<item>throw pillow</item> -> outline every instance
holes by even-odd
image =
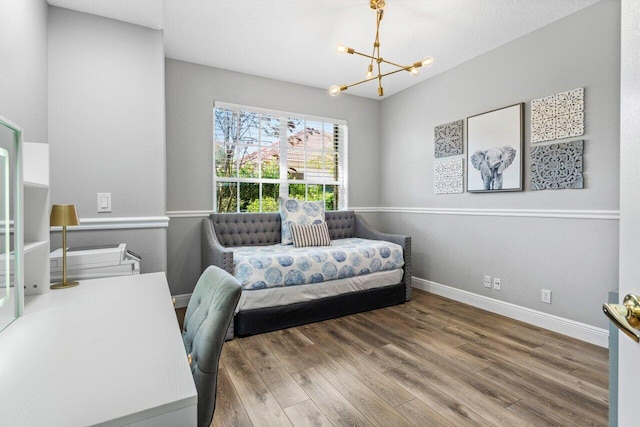
[[[281,222],[281,244],[292,244],[293,242],[290,228],[290,224],[303,225],[317,224],[325,222],[324,202],[320,201],[316,202],[307,201],[307,202],[294,199],[279,197]]]
[[[291,231],[294,247],[324,246],[331,246],[331,241],[328,228],[326,221],[318,224],[302,225],[291,224]]]

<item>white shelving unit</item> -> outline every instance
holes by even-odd
[[[50,238],[49,215],[50,204],[49,183],[49,144],[25,142],[23,146],[24,227],[24,285],[25,295],[41,294],[49,291],[50,273]]]

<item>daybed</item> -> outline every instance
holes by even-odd
[[[202,270],[211,265],[215,265],[242,279],[243,291],[228,337],[252,335],[402,303],[411,299],[411,237],[387,234],[372,230],[364,219],[352,211],[326,211],[325,218],[333,246],[325,247],[298,248],[281,244],[281,217],[279,213],[232,213],[214,214],[202,221]],[[279,286],[268,286],[269,279],[247,279],[247,270],[263,269],[277,263],[300,269],[283,277],[277,271]],[[310,274],[309,260],[326,261],[347,264],[337,271],[330,265],[322,271],[329,274]],[[389,261],[385,263],[390,270],[384,270],[380,262],[368,260],[378,252]],[[262,250],[247,263],[246,250]],[[305,283],[291,286],[304,276],[309,269],[309,274]],[[362,248],[363,244],[382,246],[378,250]]]

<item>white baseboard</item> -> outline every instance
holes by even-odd
[[[416,277],[412,277],[412,287],[442,296],[498,314],[502,315],[587,342],[603,347],[608,348],[608,330],[596,327],[557,316],[469,292]]]
[[[192,294],[190,292],[189,294],[185,294],[175,295],[171,296],[176,299],[175,308],[180,308],[187,307],[187,306]]]

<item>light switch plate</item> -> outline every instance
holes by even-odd
[[[97,193],[97,212],[99,213],[103,213],[112,212],[111,203],[111,193]]]

